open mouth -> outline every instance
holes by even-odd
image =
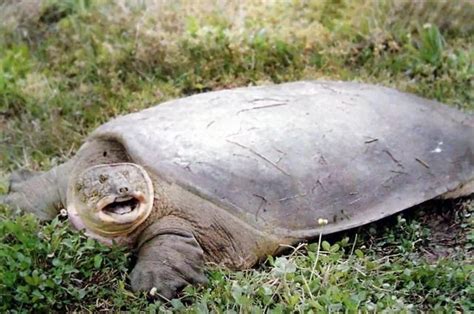
[[[117,198],[116,197],[114,201],[107,205],[102,208],[103,212],[111,213],[119,215],[124,215],[130,213],[139,207],[140,203],[140,202],[137,198],[130,196],[127,197]]]

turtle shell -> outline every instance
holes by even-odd
[[[312,81],[268,86],[242,88],[205,93],[170,101],[145,110],[120,117],[98,128],[90,137],[113,139],[123,144],[132,160],[170,183],[177,184],[207,200],[263,231],[300,238],[312,237],[355,227],[384,217],[443,194],[474,179],[474,117],[433,101],[385,87],[357,83]]]

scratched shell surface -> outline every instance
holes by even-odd
[[[142,111],[120,117],[99,127],[90,137],[116,139],[124,145],[132,159],[165,180],[179,185],[199,195],[262,230],[297,237],[312,237],[322,233],[329,233],[351,228],[376,220],[438,196],[474,178],[474,120],[472,115],[466,114],[436,102],[380,86],[343,82],[314,82],[289,83],[269,86],[243,88],[206,93],[170,101]]]

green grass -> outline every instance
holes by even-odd
[[[43,171],[71,157],[91,130],[116,115],[142,109],[168,99],[210,90],[306,79],[330,79],[353,80],[386,85],[438,100],[467,111],[474,111],[474,6],[468,1],[445,2],[430,1],[413,4],[403,1],[276,1],[232,1],[226,5],[218,1],[147,3],[124,1],[43,1],[42,6],[21,7],[14,0],[0,3],[0,171],[4,179],[1,191],[6,192],[6,174],[20,166]],[[210,311],[261,312],[265,310],[293,312],[417,311],[473,311],[472,246],[474,242],[471,198],[455,202],[431,202],[400,216],[344,234],[340,234],[309,245],[289,250],[288,255],[271,259],[260,268],[241,273],[209,268],[210,286],[202,288],[188,287],[178,300],[149,303],[144,296],[132,295],[125,276],[133,263],[133,256],[116,248],[106,248],[69,230],[66,223],[60,220],[40,225],[32,216],[18,216],[3,206],[0,224],[0,310],[34,311],[63,310],[146,310],[203,312]]]

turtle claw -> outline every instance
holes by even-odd
[[[132,290],[136,292],[141,291],[147,292],[148,298],[157,299],[169,300],[175,297],[178,291],[184,288],[189,283],[176,274],[174,274],[168,269],[159,263],[151,262],[145,262],[143,263],[138,263],[130,274],[130,279]]]
[[[138,262],[137,264],[130,274],[130,281],[132,290],[136,292],[143,291],[147,292],[147,296],[152,299],[161,299],[168,301],[177,296],[177,293],[190,284],[206,284],[208,281],[202,270],[197,272],[192,270],[188,273],[181,273],[189,269],[177,269],[159,262],[151,261],[146,261],[144,262]]]
[[[159,234],[151,239],[146,239],[144,244],[139,248],[137,263],[132,271],[130,275],[131,286],[133,291],[146,291],[150,298],[159,298],[168,300],[176,296],[179,291],[190,284],[206,284],[208,281],[203,271],[204,265],[204,260],[203,251],[192,234],[186,231],[169,230],[170,233]]]

